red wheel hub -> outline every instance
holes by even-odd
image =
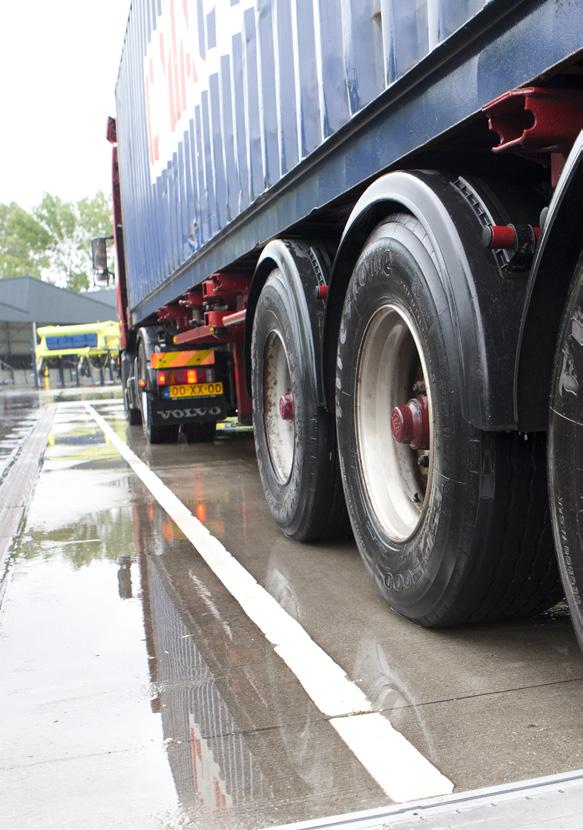
[[[294,416],[294,411],[293,396],[291,392],[286,394],[282,395],[279,401],[279,409],[280,415],[283,420],[293,420]]]
[[[393,438],[400,443],[408,444],[414,449],[428,450],[430,434],[428,402],[426,395],[419,395],[405,403],[394,407],[391,414],[391,427]]]

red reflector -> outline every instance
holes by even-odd
[[[187,369],[187,378],[186,382],[189,384],[194,384],[198,382],[198,374],[196,369]]]
[[[157,375],[157,384],[160,386],[166,385],[166,373],[164,372],[158,372]]]
[[[142,378],[138,380],[138,386],[143,389],[144,388],[146,387],[146,380]]]

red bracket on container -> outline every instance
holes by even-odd
[[[196,342],[236,342],[241,336],[245,324],[246,308],[236,312],[226,311],[205,313],[205,324],[179,333],[173,339],[174,344],[182,344]]]
[[[245,273],[225,273],[219,272],[214,274],[210,279],[206,280],[202,283],[202,291],[204,300],[219,299],[233,299],[240,295],[247,295],[249,287],[249,276]]]
[[[187,309],[181,306],[177,303],[173,303],[162,307],[157,314],[158,322],[174,322],[178,328],[186,328],[190,322],[190,315]]]
[[[226,310],[211,310],[205,312],[204,317],[204,322],[207,326],[215,328],[222,327],[223,323],[223,318],[231,313],[230,311]]]
[[[492,148],[495,153],[518,147],[527,152],[556,152],[566,153],[583,127],[583,93],[577,90],[570,90],[539,87],[528,87],[514,90],[503,94],[486,105],[483,109],[488,118],[489,129],[498,134],[500,142]]]
[[[225,341],[215,329],[213,326],[202,325],[197,327],[180,332],[173,337],[173,344],[180,345],[190,343],[207,343],[210,345],[216,345],[217,342],[224,343]]]
[[[222,320],[222,327],[231,329],[235,327],[242,330],[244,326],[246,315],[246,309],[242,309],[242,310],[232,313],[225,315]]]
[[[110,116],[107,121],[106,136],[107,140],[112,144],[117,144],[116,125],[116,120]]]
[[[242,327],[244,323],[246,315],[246,308],[235,312],[228,310],[222,310],[218,311],[212,310],[205,312],[205,325],[217,328],[231,328],[235,326]]]
[[[179,304],[188,307],[198,307],[202,305],[203,300],[202,293],[200,289],[196,290],[192,290],[187,292],[178,300]]]

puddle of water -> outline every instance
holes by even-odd
[[[277,718],[281,682],[290,682],[275,655],[264,665],[265,645],[249,636],[255,630],[248,622],[226,619],[196,572],[197,555],[99,434],[82,417],[77,404],[67,429],[60,412],[23,531],[15,547],[9,585],[0,616],[0,696],[0,733],[3,737],[3,797],[0,801],[0,826],[25,826],[31,830],[118,827],[139,830],[182,828],[237,830],[272,823],[278,818],[301,818],[306,808],[320,814],[324,808],[316,805],[335,780],[349,805],[355,791],[362,792],[362,771],[347,764],[336,769],[337,740],[322,719],[290,718],[285,706]],[[195,487],[190,507],[204,519],[215,503],[211,495],[207,503]],[[299,694],[302,707],[308,705],[302,692],[291,683],[292,705]],[[306,748],[318,747],[318,762],[307,759]],[[125,422],[118,420],[113,427],[125,433]],[[228,500],[218,506],[229,510]]]
[[[33,394],[27,393],[16,394],[1,390],[0,395],[0,480],[7,471],[17,454],[23,442],[30,433],[38,419],[40,411],[37,397]]]

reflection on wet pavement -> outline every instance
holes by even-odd
[[[368,793],[377,804],[386,800],[352,757],[337,758],[343,747],[238,607],[225,612],[214,603],[214,586],[188,543],[130,474],[78,408],[66,406],[55,417],[43,468],[23,532],[15,546],[10,585],[0,621],[0,662],[11,669],[0,679],[0,693],[9,705],[0,717],[5,741],[1,773],[8,795],[0,804],[0,824],[27,827],[108,827],[253,827],[352,806]],[[192,499],[193,510],[202,518],[208,506],[199,487]],[[226,514],[213,522],[215,533],[225,529]],[[321,757],[317,763],[305,754],[317,747]],[[123,798],[113,798],[118,781],[123,781]],[[230,500],[223,497],[214,503],[228,509]]]
[[[325,804],[348,810],[366,794],[381,803],[385,800],[374,784],[349,754],[266,642],[235,604],[215,604],[216,582],[192,556],[189,543],[180,543],[164,534],[165,519],[156,513],[153,524],[146,509],[138,508],[133,526],[143,534],[137,550],[156,549],[158,556],[140,555],[148,638],[151,674],[168,750],[170,764],[182,806],[200,827],[246,827],[321,814]]]
[[[38,419],[38,402],[35,395],[19,394],[9,394],[3,389],[4,394],[0,394],[0,482],[15,458],[24,440],[30,433]]]
[[[261,634],[110,445],[82,405],[75,400],[59,403],[44,464],[22,533],[14,545],[8,590],[0,615],[0,695],[5,704],[0,715],[2,736],[0,826],[26,828],[210,828],[253,828],[386,804],[386,797],[344,745]],[[140,430],[126,428],[120,401],[104,401],[96,406],[117,431],[277,600],[347,672],[400,731],[462,789],[581,767],[579,695],[583,690],[583,670],[566,615],[562,612],[522,623],[436,632],[421,630],[390,613],[374,591],[351,542],[318,546],[292,544],[277,532],[264,506],[250,436],[227,435],[210,446],[145,447]]]
[[[195,812],[197,808],[218,816],[227,816],[234,806],[252,806],[258,802],[269,802],[273,797],[273,789],[250,749],[245,735],[241,733],[230,708],[193,634],[188,631],[175,605],[164,588],[161,575],[149,558],[145,563],[149,588],[150,606],[150,622],[152,652],[157,656],[151,660],[153,687],[156,693],[154,706],[162,713],[162,724],[168,750],[168,757],[179,800]]]

